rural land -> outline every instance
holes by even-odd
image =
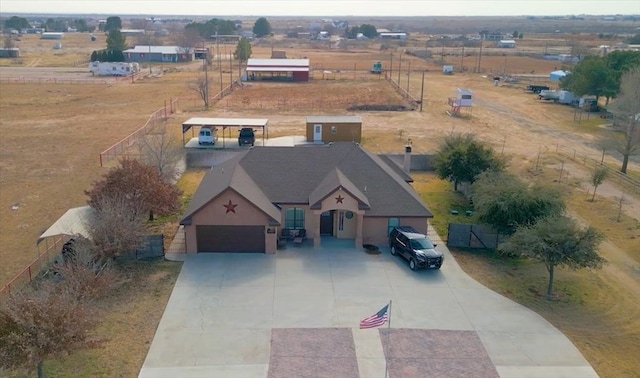
[[[176,141],[183,142],[182,123],[191,117],[268,118],[268,138],[305,135],[305,117],[313,115],[359,115],[362,119],[362,147],[374,153],[402,154],[408,142],[414,154],[434,155],[447,134],[468,132],[507,161],[507,170],[531,184],[540,183],[560,186],[567,197],[567,214],[604,235],[598,253],[608,261],[601,270],[558,268],[555,278],[556,295],[551,299],[543,294],[548,275],[542,264],[506,257],[495,251],[452,248],[452,253],[465,272],[489,288],[537,312],[569,338],[601,377],[637,377],[640,367],[636,354],[640,341],[640,154],[630,154],[626,173],[619,173],[624,155],[602,142],[623,137],[613,124],[604,96],[598,102],[599,111],[590,112],[544,99],[525,89],[532,84],[559,90],[560,83],[550,79],[550,72],[575,68],[574,57],[603,56],[617,49],[628,51],[630,38],[640,35],[640,17],[464,17],[346,18],[334,19],[267,17],[272,33],[260,38],[250,38],[251,58],[270,59],[276,50],[291,58],[309,59],[309,81],[242,81],[242,62],[232,58],[239,39],[206,39],[190,47],[207,49],[212,59],[183,62],[140,62],[140,72],[124,77],[93,75],[88,70],[92,52],[104,49],[107,35],[97,29],[91,32],[66,31],[60,40],[41,39],[41,34],[13,34],[5,28],[3,39],[19,50],[19,56],[0,58],[0,284],[17,288],[35,278],[51,259],[39,257],[45,247],[38,237],[70,208],[87,205],[87,191],[123,158],[137,158],[136,145],[118,150],[113,148],[151,122],[163,125]],[[92,346],[44,362],[48,376],[137,377],[181,267],[179,262],[142,260],[123,264],[119,288],[96,305],[100,325],[91,332]],[[475,222],[450,210],[470,208],[468,199],[432,171],[414,171],[412,184],[434,215],[431,225],[445,241],[448,222]],[[188,22],[205,22],[210,18],[144,18],[120,15],[123,29],[143,30],[143,34],[126,36],[127,45],[177,45]],[[345,38],[343,20],[350,25],[370,24],[390,32],[406,31],[406,39]],[[177,182],[185,206],[208,169],[186,167]],[[163,233],[167,249],[178,229],[179,213],[152,222],[154,231]],[[473,91],[473,106],[457,111],[449,104],[459,87]],[[504,48],[478,36],[480,32],[514,37],[515,47]],[[594,193],[591,172],[601,164],[610,172]],[[206,70],[210,106],[205,108],[198,84]],[[102,16],[57,15],[61,22],[83,18],[96,27]],[[241,17],[236,21],[242,31],[251,31],[257,18]],[[370,72],[375,62],[382,63],[382,74]],[[33,20],[48,20],[54,16],[21,16]],[[24,371],[6,372],[11,377],[26,376]],[[452,66],[453,74],[443,74],[443,66]],[[326,39],[315,32],[328,30]]]

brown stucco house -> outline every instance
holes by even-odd
[[[360,116],[354,115],[344,115],[340,116],[308,116],[306,119],[306,137],[308,142],[321,143],[325,143],[341,141],[354,142],[360,143],[362,134],[362,120]]]
[[[364,244],[386,244],[389,227],[396,225],[410,225],[426,233],[428,220],[432,215],[410,184],[413,180],[396,163],[369,152],[355,142],[338,142],[329,144],[288,147],[255,147],[241,153],[208,171],[193,197],[181,220],[185,230],[187,252],[257,252],[276,253],[279,236],[291,230],[305,230],[306,239],[312,239],[315,246],[320,246],[322,238],[328,237],[354,240],[354,246],[358,247]]]

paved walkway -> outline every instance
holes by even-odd
[[[381,255],[373,256],[352,248],[326,245],[319,249],[290,247],[273,255],[249,254],[215,254],[181,255],[185,262],[161,321],[139,377],[256,377],[289,377],[291,372],[304,367],[306,376],[338,378],[333,369],[348,372],[343,377],[382,378],[387,360],[391,377],[423,377],[425,366],[430,367],[430,376],[449,377],[498,376],[504,378],[552,377],[589,378],[598,376],[580,353],[565,336],[539,315],[482,286],[463,272],[441,241],[436,241],[447,257],[441,271],[410,271],[405,261],[389,255],[386,247]],[[359,320],[376,312],[392,299],[391,328],[358,330]],[[358,374],[352,373],[357,365]]]

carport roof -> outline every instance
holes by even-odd
[[[264,130],[268,124],[268,119],[239,118],[213,118],[193,117],[182,123],[183,134],[193,126],[201,126],[224,127],[228,126],[235,127],[262,127]]]
[[[88,224],[95,215],[95,210],[89,206],[83,206],[69,209],[52,225],[43,233],[39,236],[37,243],[39,243],[46,238],[61,235],[67,235],[71,236],[76,235],[80,235],[90,239],[90,236],[88,230]]]

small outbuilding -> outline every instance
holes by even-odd
[[[516,43],[515,40],[501,40],[496,43],[497,47],[502,48],[514,48],[516,47]]]
[[[345,116],[308,116],[306,120],[306,136],[308,142],[321,143],[325,143],[341,141],[348,141],[360,143],[362,134],[362,121],[361,116],[351,115]]]
[[[41,39],[51,39],[56,40],[63,39],[64,37],[64,33],[60,32],[45,32],[41,34]]]
[[[557,71],[552,71],[549,76],[550,80],[553,81],[559,81],[564,77],[570,73],[569,71],[559,70],[555,70]]]

